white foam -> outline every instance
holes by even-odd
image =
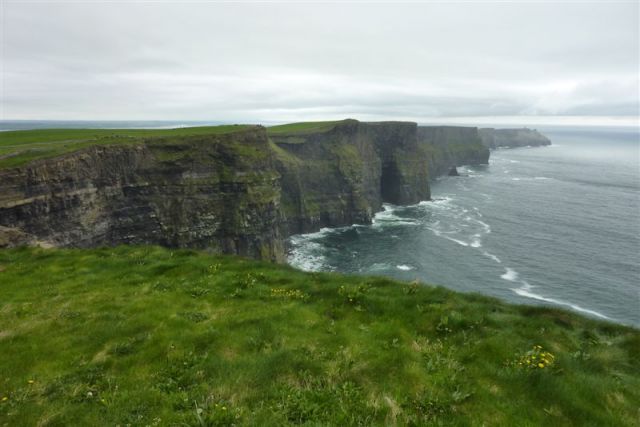
[[[411,266],[407,265],[397,265],[396,268],[403,271],[407,271],[414,270],[415,268]]]
[[[292,250],[288,257],[288,263],[293,266],[304,271],[326,271],[331,269],[326,263],[326,258],[322,253],[323,247],[321,244],[307,240],[308,241],[299,241],[295,244],[296,248]]]
[[[542,301],[558,305],[566,306],[571,308],[577,311],[589,314],[604,319],[613,320],[613,319],[603,314],[593,310],[583,308],[583,307],[565,301],[559,300],[552,298],[548,298],[534,293],[530,291],[530,287],[524,286],[520,288],[512,289],[518,295]]]
[[[490,225],[480,220],[476,219],[474,220],[483,227],[485,234],[487,234],[491,233],[491,229]],[[478,212],[478,214],[481,218],[483,216]]]
[[[373,227],[378,228],[386,226],[411,225],[417,225],[418,223],[417,219],[401,217],[395,213],[400,207],[388,204],[383,204],[383,211],[377,212],[374,216],[372,223]]]
[[[386,263],[375,263],[371,265],[368,270],[372,271],[387,270],[391,268],[391,265],[390,265]]]
[[[445,235],[446,236],[441,236],[443,237],[454,242],[466,247],[470,246],[470,244],[464,241],[450,237]]]
[[[518,280],[519,274],[514,270],[510,268],[505,268],[505,273],[500,276],[502,279],[514,282]]]
[[[482,251],[483,255],[497,262],[497,263],[501,263],[501,260],[496,256],[486,251]]]
[[[505,280],[522,283],[519,288],[511,288],[512,291],[521,296],[558,305],[569,307],[577,311],[589,314],[605,319],[614,320],[596,311],[584,308],[575,304],[560,300],[543,296],[533,292],[533,286],[526,281],[519,278],[519,274],[514,270],[510,268],[506,268],[506,272],[502,275],[500,277]]]

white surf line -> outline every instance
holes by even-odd
[[[482,254],[487,257],[493,260],[498,263],[502,263],[502,261],[496,256],[486,251],[483,251]]]
[[[532,286],[527,282],[525,280],[519,279],[519,274],[513,269],[506,267],[505,269],[505,273],[500,276],[502,279],[513,282],[517,282],[523,285],[519,288],[510,288],[513,292],[521,296],[558,305],[569,307],[577,311],[589,314],[607,320],[615,320],[597,311],[584,308],[578,305],[568,302],[552,298],[545,297],[541,295],[531,292]]]

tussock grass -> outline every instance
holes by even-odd
[[[145,426],[284,425],[574,425],[613,426],[637,425],[640,400],[640,333],[632,328],[591,320],[562,310],[508,305],[486,297],[456,293],[441,288],[366,277],[304,273],[288,267],[191,251],[144,247],[121,247],[90,250],[17,249],[0,251],[0,426],[137,425]],[[519,363],[542,355],[552,361],[542,368],[521,367]]]

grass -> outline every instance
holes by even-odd
[[[302,135],[311,133],[326,132],[334,128],[337,124],[345,122],[350,119],[346,119],[347,120],[329,121],[305,122],[294,123],[272,126],[267,128],[268,134],[272,136],[293,135],[298,134]]]
[[[55,426],[78,425],[192,426],[243,425],[492,425],[501,426],[554,425],[637,426],[640,401],[640,332],[636,329],[589,319],[557,309],[509,305],[487,297],[379,278],[297,272],[292,268],[193,251],[125,246],[90,250],[13,249],[0,251],[0,426],[41,425]],[[535,357],[548,360],[541,369],[521,365]]]
[[[18,166],[37,159],[51,157],[78,150],[87,146],[99,144],[125,144],[140,143],[143,139],[156,138],[163,138],[180,136],[217,135],[235,132],[251,128],[251,125],[222,125],[220,126],[192,127],[169,129],[46,129],[0,132],[0,167],[7,167]]]

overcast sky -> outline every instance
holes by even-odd
[[[351,117],[364,120],[402,119],[423,122],[494,123],[636,123],[639,112],[639,2],[563,2],[311,3],[118,2],[37,2],[2,0],[2,119],[201,120],[262,123]]]

